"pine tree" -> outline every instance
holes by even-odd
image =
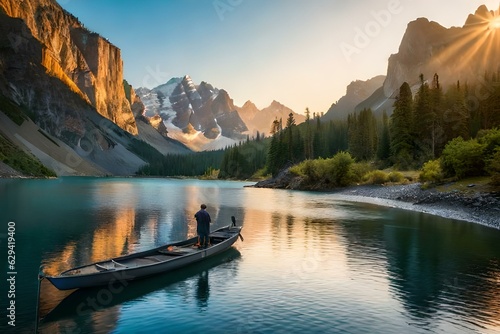
[[[377,137],[376,120],[371,109],[364,109],[358,114],[348,115],[349,150],[350,154],[357,160],[366,161],[372,160],[375,155],[377,144]]]
[[[382,117],[382,121],[380,133],[381,133],[378,146],[377,155],[378,160],[382,161],[386,161],[389,159],[390,155],[390,142],[389,123],[389,119],[387,114],[384,110]]]
[[[482,122],[482,129],[489,129],[500,126],[500,85],[497,79],[497,74],[487,72],[484,76],[484,80],[482,80],[481,85],[484,86],[484,96],[480,102],[480,110]]]
[[[288,153],[287,158],[288,156],[288,161],[293,162],[295,158],[294,145],[294,133],[293,129],[295,126],[295,120],[292,112],[288,116],[286,124],[286,132],[287,136],[286,139],[287,143]]]
[[[404,82],[400,88],[399,93],[394,104],[394,110],[391,116],[390,129],[391,154],[395,164],[403,168],[409,167],[412,161],[413,143],[412,130],[413,132],[413,113],[412,115],[413,101],[412,93],[408,83]]]
[[[461,86],[459,80],[457,84],[450,87],[445,95],[445,111],[443,115],[443,123],[445,143],[459,136],[466,140],[470,138],[470,115],[467,109],[465,98],[465,90]]]
[[[415,98],[414,123],[413,134],[415,137],[416,150],[413,158],[417,160],[424,161],[430,160],[434,156],[432,151],[434,142],[432,137],[433,127],[436,120],[435,119],[432,108],[431,95],[430,88],[428,84],[424,79],[423,73],[420,76],[420,87]]]
[[[280,167],[281,162],[280,155],[280,143],[279,139],[280,135],[278,134],[274,134],[271,139],[270,148],[269,146],[267,161],[267,169],[268,173],[270,173],[274,176],[276,176],[281,166]]]
[[[305,121],[306,131],[304,143],[304,148],[305,158],[310,160],[313,156],[313,143],[311,126],[310,121],[310,113],[309,108],[306,108],[306,113],[305,111],[306,119]]]
[[[328,156],[328,144],[327,140],[328,133],[326,133],[326,129],[322,130],[321,121],[319,117],[314,120],[316,120],[316,125],[313,132],[312,139],[312,144],[311,146],[312,154],[311,158],[326,157]]]
[[[272,136],[282,130],[280,128],[281,126],[281,121],[278,121],[277,117],[276,117],[271,126],[270,134],[271,132]]]
[[[435,73],[433,79],[431,90],[431,113],[433,120],[431,127],[431,150],[433,159],[440,155],[445,145],[444,122],[444,96],[443,91],[441,85],[439,81],[439,77],[437,73]]]
[[[347,119],[348,133],[348,149],[351,156],[358,160],[361,155],[360,150],[361,143],[360,136],[359,137],[360,132],[358,127],[357,114],[349,114]]]

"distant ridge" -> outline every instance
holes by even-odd
[[[394,100],[401,85],[405,82],[409,83],[414,92],[420,83],[420,74],[424,74],[424,79],[429,80],[437,73],[442,86],[446,87],[459,81],[463,83],[480,81],[485,72],[495,73],[499,70],[500,48],[500,29],[491,25],[492,20],[499,17],[500,8],[496,10],[490,10],[484,4],[478,8],[474,14],[470,14],[462,27],[445,28],[436,22],[430,21],[426,18],[419,18],[409,23],[400,44],[398,53],[391,55],[388,60],[388,69],[382,84],[377,87],[376,82],[382,78],[381,76],[371,79],[373,84],[365,92],[373,91],[361,100],[353,91],[355,86],[364,82],[354,81],[348,86],[346,95],[333,105],[324,116],[324,120],[345,119],[348,114],[366,108],[371,108],[378,116],[384,111],[392,113]]]

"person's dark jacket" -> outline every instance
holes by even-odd
[[[197,231],[198,235],[209,235],[210,231],[210,228],[211,218],[208,212],[204,210],[199,210],[195,215],[195,217],[197,221]]]

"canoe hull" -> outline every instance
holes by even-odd
[[[58,290],[67,290],[99,286],[113,290],[127,285],[127,281],[134,280],[175,270],[183,267],[203,260],[214,255],[221,253],[228,249],[237,241],[241,227],[226,227],[213,232],[225,232],[229,231],[231,235],[226,239],[205,249],[195,250],[189,254],[175,257],[167,260],[142,266],[132,267],[121,267],[89,274],[78,275],[66,275],[63,273],[57,276],[45,276]],[[152,250],[113,259],[119,262],[151,255],[167,247],[163,246]],[[168,244],[170,245],[181,245],[196,241],[197,237],[183,242]],[[83,266],[66,271],[65,273],[84,267]]]

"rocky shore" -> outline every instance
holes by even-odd
[[[446,187],[423,189],[420,183],[410,183],[412,184],[384,186],[380,185],[363,185],[332,189],[323,189],[319,186],[302,190],[308,190],[328,191],[343,200],[376,204],[376,205],[387,206],[428,213],[442,217],[476,223],[494,228],[500,229],[500,192],[486,192],[472,184],[468,187],[468,191],[459,191],[450,186],[451,190],[446,190]],[[301,190],[297,185],[302,183],[288,173],[284,173],[274,179],[266,180],[257,183],[254,187],[292,189]]]
[[[492,193],[474,192],[466,193],[458,191],[439,191],[435,189],[422,189],[420,182],[406,185],[378,186],[357,186],[331,191],[336,195],[343,199],[352,201],[365,202],[381,205],[428,213],[447,218],[466,221],[476,223],[498,229],[500,229],[500,193]]]

